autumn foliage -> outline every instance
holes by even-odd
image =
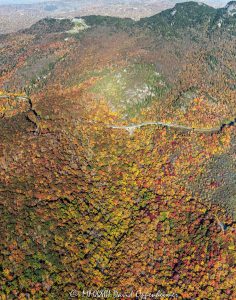
[[[235,127],[232,110],[235,92],[227,88],[222,92],[219,77],[208,90],[219,98],[216,104],[207,94],[203,79],[199,80],[201,72],[208,79],[204,66],[188,64],[175,82],[169,59],[176,60],[176,56],[170,51],[168,40],[158,54],[154,50],[156,41],[138,31],[129,37],[128,33],[96,28],[83,38],[70,37],[65,41],[66,33],[49,34],[34,41],[33,36],[19,33],[19,41],[24,40],[23,51],[10,35],[4,38],[4,70],[1,72],[1,82],[3,83],[0,103],[0,208],[1,208],[0,299],[69,299],[69,291],[86,289],[115,289],[124,292],[142,290],[144,293],[164,292],[178,294],[178,299],[236,300],[235,280],[236,279],[235,220],[233,215],[234,208],[221,205],[213,200],[218,191],[225,188],[225,181],[219,175],[201,185],[198,182],[218,157],[235,158]],[[129,96],[136,87],[137,64],[143,61],[141,69],[148,74],[148,84],[156,92],[151,99],[144,99],[145,105],[137,106],[137,115],[125,115],[115,109],[114,99],[107,98],[110,94],[100,90],[96,92],[105,83],[114,84],[122,96]],[[160,121],[174,124],[187,125],[194,128],[219,128],[205,133],[165,126],[146,126],[130,132],[124,129],[112,128],[112,125],[138,124],[139,122]],[[162,58],[166,80],[153,75],[153,64]],[[186,45],[176,42],[178,47],[184,47],[184,55],[188,54],[193,63],[198,47],[196,44],[186,50]],[[45,56],[53,65],[42,72],[31,68],[39,68]],[[135,70],[129,77],[128,74],[125,88],[120,85],[120,75],[128,70]],[[29,97],[32,103],[26,108],[16,101],[20,96]],[[196,79],[199,85],[188,102],[189,89]],[[40,74],[32,81],[26,75],[30,64],[30,70]],[[16,62],[11,62],[9,49],[16,54]],[[159,85],[165,85],[165,96],[160,93]],[[203,189],[207,189],[207,198],[200,197]],[[205,54],[200,51],[199,60],[202,61]],[[166,48],[172,57],[164,56]],[[159,78],[157,84],[152,78]],[[8,118],[1,111],[7,111]],[[181,88],[186,91],[180,95]]]

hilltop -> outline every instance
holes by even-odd
[[[37,1],[27,2],[27,4],[19,4],[23,2],[21,0],[17,5],[16,3],[7,5],[7,1],[2,0],[0,7],[0,33],[7,33],[16,31],[20,29],[24,29],[29,27],[41,19],[48,17],[68,17],[72,18],[76,16],[83,16],[95,14],[98,15],[106,15],[123,18],[127,17],[136,20],[138,20],[143,17],[147,17],[164,10],[173,7],[176,1],[170,0],[158,0],[160,1],[146,0],[142,1],[138,0],[122,0],[118,1],[114,0],[102,0],[98,1],[92,0],[73,0]],[[227,2],[224,0],[206,0],[205,2],[215,7],[222,7]]]

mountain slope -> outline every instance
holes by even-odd
[[[230,31],[235,33],[235,20],[236,20],[234,12],[236,5],[236,1],[232,1],[227,4],[225,8],[216,9],[207,5],[202,3],[190,2],[176,4],[174,8],[164,11],[159,14],[153,16],[153,17],[141,19],[138,23],[142,26],[145,26],[153,30],[158,31],[165,35],[176,35],[180,32],[185,33],[189,30],[194,30],[203,33],[201,34],[210,33],[219,30],[226,32]]]
[[[1,220],[0,261],[1,299],[64,299],[100,296],[106,288],[106,298],[153,298],[157,297],[179,299],[236,299],[235,280],[235,236],[236,224],[235,179],[236,53],[235,46],[236,38],[225,20],[235,20],[230,5],[224,9],[218,10],[192,3],[177,4],[177,11],[171,10],[138,22],[127,19],[96,16],[66,19],[43,19],[28,29],[17,33],[1,36],[0,97],[0,193]],[[225,25],[214,27],[218,20],[224,17]]]

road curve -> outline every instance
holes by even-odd
[[[124,126],[118,126],[106,124],[105,126],[109,128],[122,130],[126,130],[127,131],[132,135],[135,130],[143,127],[150,126],[159,126],[168,128],[172,128],[181,130],[192,131],[200,133],[213,133],[221,131],[225,126],[235,126],[236,120],[236,119],[234,119],[227,124],[223,124],[216,127],[208,128],[197,128],[189,126],[181,125],[172,123],[158,122],[144,122],[139,124],[135,124]],[[19,100],[28,101],[30,105],[30,106],[32,110],[32,103],[30,98],[25,96],[14,96],[12,97]],[[13,96],[6,95],[0,95],[0,99],[3,98],[10,98]]]
[[[124,126],[106,125],[110,128],[117,129],[123,130],[122,129],[127,131],[131,134],[133,134],[134,130],[142,127],[149,126],[158,126],[177,129],[183,130],[192,131],[200,133],[210,133],[219,132],[223,127],[227,125],[227,124],[222,124],[221,126],[209,128],[198,128],[187,126],[172,123],[156,122],[143,122],[145,123],[136,124],[132,125]],[[231,122],[228,125],[234,125],[235,121],[235,120]]]

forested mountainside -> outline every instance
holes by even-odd
[[[54,18],[57,17],[64,17],[68,18],[77,16],[100,15],[106,16],[106,15],[123,18],[128,17],[138,21],[141,18],[151,16],[168,8],[172,8],[176,2],[185,2],[182,0],[119,0],[60,0],[34,0],[30,1],[24,0],[8,0],[10,1],[2,0],[0,2],[0,34],[14,32],[20,29],[27,28],[41,19],[48,17]],[[227,0],[203,0],[205,3],[215,7],[222,7],[227,4]]]
[[[1,270],[1,299],[69,299],[72,294],[82,300],[82,291],[119,290],[120,299],[131,299],[128,294],[137,292],[137,299],[146,299],[140,294],[161,293],[160,299],[193,299],[236,300],[235,234],[236,226],[235,172],[236,64],[236,2],[232,1],[225,8],[217,9],[193,2],[177,4],[174,8],[136,22],[130,19],[97,16],[69,19],[43,19],[31,27],[13,34],[0,35],[1,48],[0,83],[0,146]]]

